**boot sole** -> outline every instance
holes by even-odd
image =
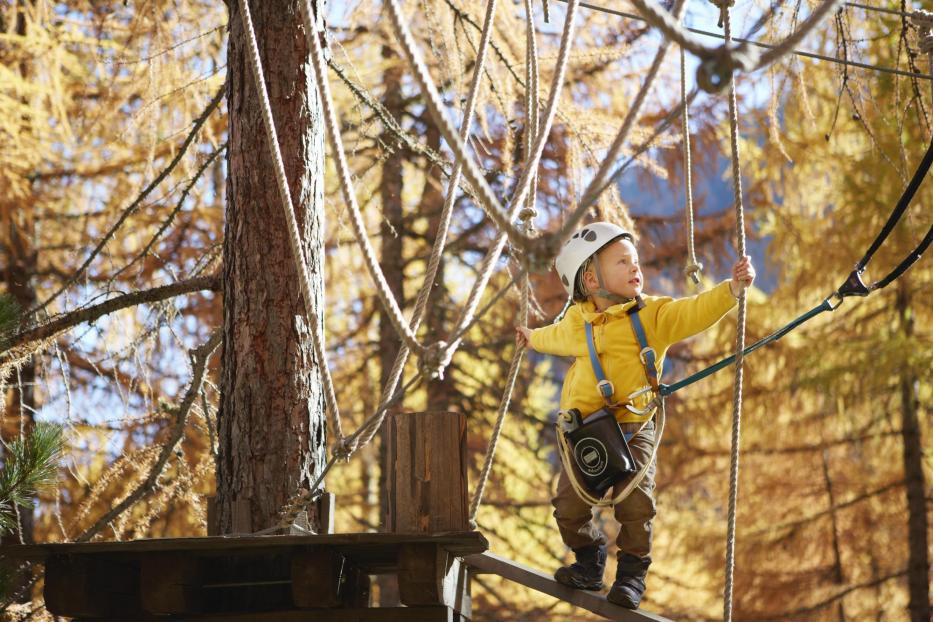
[[[555,580],[562,585],[575,589],[590,591],[598,591],[604,588],[604,582],[592,583],[585,583],[577,580],[571,577],[566,578],[562,576],[555,575]]]

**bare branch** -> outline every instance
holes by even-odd
[[[82,264],[61,287],[37,307],[27,312],[30,316],[42,311],[62,293],[79,279],[121,226],[139,207],[150,193],[170,174],[185,155],[189,147],[212,112],[217,108],[225,93],[226,87],[226,82],[219,89],[202,113],[195,121],[194,125],[173,159],[124,211],[118,219],[101,239],[95,248]]]
[[[115,311],[145,303],[157,302],[188,293],[207,290],[220,291],[220,276],[215,274],[213,275],[197,277],[167,285],[146,290],[138,291],[116,297],[102,303],[61,315],[52,321],[16,334],[0,345],[0,354],[4,353],[12,348],[48,338],[83,323],[95,321],[101,317]]]
[[[183,436],[189,412],[200,391],[207,367],[207,362],[222,340],[222,330],[217,329],[207,342],[188,352],[192,359],[193,372],[192,380],[182,401],[175,409],[175,423],[169,439],[163,446],[159,456],[145,480],[128,496],[103,516],[91,527],[75,539],[76,542],[88,542],[110,522],[137,502],[152,493],[159,477],[174,449]]]

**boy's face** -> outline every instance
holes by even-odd
[[[629,240],[619,239],[603,248],[598,254],[597,259],[600,263],[600,269],[605,289],[615,294],[628,298],[634,298],[642,293],[643,285],[643,275],[640,267],[637,249]],[[587,288],[592,291],[598,287],[595,271],[591,268],[585,276]]]

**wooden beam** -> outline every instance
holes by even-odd
[[[386,530],[393,533],[433,533],[469,530],[466,464],[466,420],[464,414],[447,412],[429,412],[425,413],[395,413],[386,418],[386,447],[389,472],[386,483],[387,505]]]
[[[340,602],[340,589],[346,562],[344,556],[327,547],[326,549],[314,549],[297,552],[291,558],[291,583],[292,599],[295,606],[301,608],[319,608],[336,607]]]
[[[175,617],[169,618],[173,622],[355,622],[469,622],[449,607],[437,606],[423,606],[421,607],[404,607],[329,609],[292,610],[248,613],[226,613],[222,614]],[[119,618],[77,618],[74,622],[153,622],[152,618],[121,617]]]
[[[640,610],[631,610],[609,603],[600,593],[572,589],[559,583],[550,576],[494,554],[487,552],[467,556],[464,561],[476,571],[495,574],[529,588],[567,602],[608,619],[623,622],[672,622],[656,614]]]
[[[403,545],[399,550],[398,569],[398,580],[400,601],[408,606],[427,605],[443,605],[451,607],[458,613],[468,618],[472,616],[472,607],[467,570],[461,559],[452,555],[438,545],[422,544]]]
[[[128,615],[141,613],[139,583],[140,575],[138,566],[120,559],[101,555],[79,556],[55,555],[46,560],[44,594],[45,605],[50,613],[67,617],[90,616],[95,617]]]
[[[140,557],[140,587],[142,606],[146,612],[158,615],[166,615],[199,612],[202,604],[201,589],[203,578],[197,558],[182,553],[168,552],[157,552]]]
[[[457,556],[483,552],[488,548],[488,540],[478,531],[448,531],[422,534],[358,533],[293,536],[289,535],[200,537],[184,538],[147,539],[125,541],[12,545],[3,547],[3,554],[6,559],[43,562],[51,556],[114,553],[137,555],[154,551],[175,551],[187,554],[233,554],[238,551],[278,552],[298,546],[331,546],[343,551],[364,557],[370,554],[391,554],[393,558],[398,547],[403,544],[416,543],[431,543],[439,545]]]

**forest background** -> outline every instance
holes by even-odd
[[[219,1],[68,2],[0,1],[0,289],[22,312],[5,329],[0,371],[3,440],[10,443],[44,420],[64,425],[66,444],[56,486],[42,491],[8,543],[204,535],[207,501],[216,491],[222,357],[213,355],[193,401],[185,402],[195,372],[187,356],[224,325],[220,280],[228,186],[228,81],[252,83],[243,64],[228,66],[229,8]],[[746,360],[734,617],[739,620],[900,620],[929,618],[930,490],[930,289],[933,270],[926,259],[880,293],[846,303]],[[762,277],[749,296],[748,338],[758,339],[818,303],[838,287],[876,235],[930,141],[933,106],[930,81],[789,56],[766,70],[738,77],[745,216]],[[452,160],[377,2],[332,3],[325,12],[331,79],[357,195],[384,272],[404,311],[412,308],[438,224]],[[730,448],[732,375],[725,371],[672,397],[660,458],[655,553],[644,607],[679,620],[718,620],[721,611]],[[642,22],[582,8],[558,111],[538,173],[535,226],[552,231],[575,206],[637,92],[660,38]],[[564,360],[532,355],[523,365],[477,524],[496,552],[547,572],[568,559],[549,512],[557,462],[552,424]],[[683,144],[679,118],[664,122],[681,95],[678,51],[672,48],[628,142],[630,165],[591,210],[591,217],[635,229],[650,294],[688,295],[698,290],[682,276],[686,257]],[[400,342],[373,292],[329,158],[324,189],[325,343],[341,409],[351,429],[374,411]],[[475,323],[444,376],[413,390],[399,407],[408,410],[453,410],[468,414],[471,482],[481,467],[512,353],[518,298],[512,291]],[[522,166],[526,125],[525,6],[503,2],[469,143],[498,196],[509,197]],[[726,96],[700,93],[690,106],[698,257],[704,265],[701,289],[725,277],[735,255],[735,213],[728,187],[730,146]],[[800,46],[829,55],[918,73],[930,70],[906,13],[919,7],[891,2],[888,14],[847,3]],[[469,85],[484,6],[459,0],[423,0],[404,7],[451,115],[459,114]],[[497,232],[467,192],[461,192],[421,335],[446,336]],[[379,437],[329,474],[326,488],[337,494],[337,531],[378,530],[383,509]],[[589,619],[582,612],[484,575],[473,583],[477,620]],[[681,378],[732,351],[736,323],[731,319],[669,353],[667,379]],[[927,184],[871,264],[878,276],[906,255],[929,227],[933,186]],[[766,4],[740,0],[733,7],[735,31],[777,41],[811,8],[803,1],[779,3],[775,20],[753,28]],[[546,99],[565,13],[562,3],[550,2],[548,23],[535,2],[541,101]],[[535,274],[533,326],[550,322],[563,306],[563,292],[554,274]],[[36,585],[23,603],[8,605],[10,619],[47,617]],[[714,31],[717,9],[696,1],[687,8],[686,23]],[[485,301],[511,279],[508,257],[499,262]],[[258,166],[250,173],[264,184],[275,207],[274,173]],[[183,402],[190,411],[175,445],[176,416]],[[687,55],[687,89],[693,88],[695,62]],[[612,534],[612,516],[598,516]]]

